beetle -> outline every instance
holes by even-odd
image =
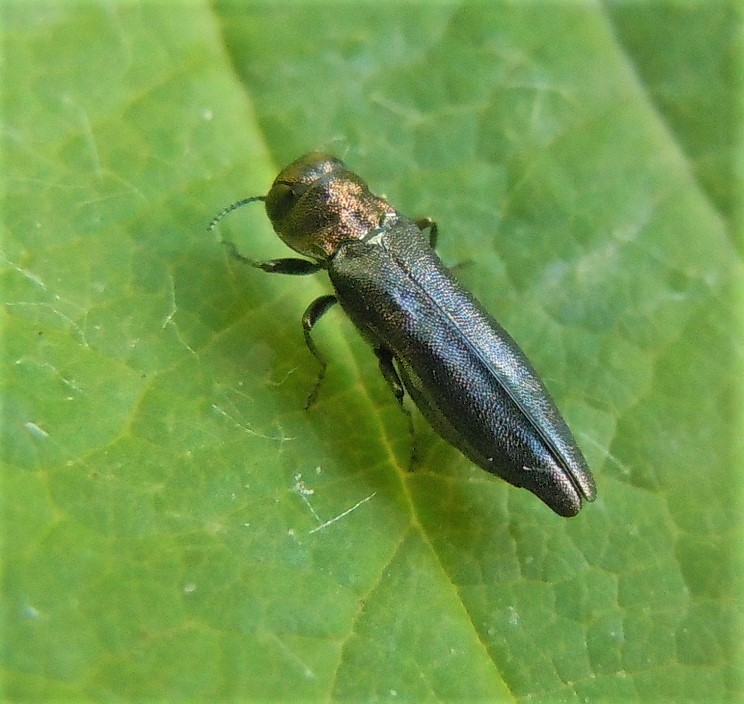
[[[312,151],[281,170],[266,195],[246,198],[221,211],[208,226],[211,231],[223,216],[246,203],[262,201],[275,232],[286,245],[308,259],[286,258],[260,262],[241,255],[232,243],[224,243],[233,256],[267,272],[301,276],[326,270],[335,292],[315,299],[302,317],[305,341],[321,368],[307,405],[313,402],[328,365],[324,354],[316,347],[311,334],[314,325],[337,302],[375,351],[382,374],[402,407],[406,392],[436,431],[478,466],[516,486],[528,489],[560,516],[575,516],[585,502],[596,498],[595,481],[574,438],[542,381],[516,342],[457,281],[435,252],[438,229],[431,219],[408,220],[384,199],[371,193],[366,183],[334,155]]]

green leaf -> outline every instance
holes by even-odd
[[[90,701],[732,701],[741,697],[740,567],[741,355],[738,291],[742,278],[734,168],[737,22],[733,3],[512,3],[484,4],[295,3],[32,3],[16,0],[4,4],[4,236],[1,250],[3,311],[3,686],[6,699]],[[309,301],[330,289],[325,277],[273,277],[230,260],[206,226],[214,214],[240,197],[265,193],[279,167],[315,147],[334,151],[406,215],[429,215],[439,222],[442,256],[524,347],[565,413],[597,477],[598,499],[573,520],[559,519],[532,496],[478,470],[416,420],[420,467],[408,472],[412,439],[371,353],[341,312],[328,314],[316,339],[332,362],[315,407],[302,410],[318,368],[303,343],[299,320]],[[220,233],[253,259],[288,256],[257,204],[225,218]]]

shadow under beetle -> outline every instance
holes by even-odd
[[[235,257],[267,272],[302,276],[326,269],[336,294],[321,296],[310,304],[302,319],[306,344],[321,366],[318,380],[308,400],[308,407],[314,399],[328,363],[310,336],[314,324],[338,302],[373,348],[383,375],[401,405],[406,391],[436,431],[480,467],[518,487],[527,488],[561,516],[576,516],[584,502],[596,499],[594,479],[570,431],[540,378],[513,339],[452,276],[434,251],[438,229],[431,219],[409,220],[397,212],[386,200],[371,193],[366,183],[332,155],[313,151],[290,164],[277,176],[267,195],[244,199],[223,210],[210,224],[211,230],[225,214],[246,203],[261,200],[276,233],[290,248],[311,259],[288,258],[257,262],[239,254],[230,242],[224,243]]]

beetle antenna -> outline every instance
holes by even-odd
[[[255,201],[266,201],[266,196],[258,196],[245,198],[230,205],[215,216],[210,223],[208,227],[208,231],[212,231],[214,228],[222,218],[234,210],[242,206]]]

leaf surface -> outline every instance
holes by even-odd
[[[726,701],[740,697],[741,435],[740,250],[734,170],[736,16],[731,4],[616,4],[518,3],[421,5],[374,3],[15,3],[4,4],[4,203],[2,256],[3,336],[3,684],[7,698],[48,700],[433,701]],[[531,496],[481,472],[417,421],[419,467],[408,472],[412,439],[371,353],[339,310],[325,316],[315,338],[332,362],[315,407],[302,410],[318,368],[303,343],[299,320],[309,301],[330,290],[325,277],[272,277],[227,258],[220,235],[254,259],[289,256],[257,204],[235,212],[211,235],[205,226],[225,204],[265,192],[281,166],[316,147],[335,152],[406,215],[431,215],[440,225],[441,255],[523,346],[558,402],[596,474],[599,498],[575,519],[560,519]]]

